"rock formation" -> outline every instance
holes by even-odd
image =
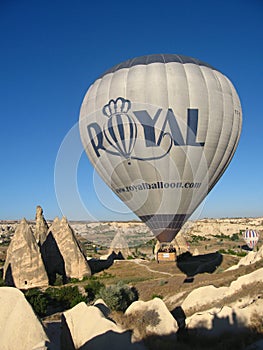
[[[52,349],[48,346],[49,340],[40,321],[34,313],[30,305],[26,300],[22,292],[15,288],[7,287],[0,287],[0,302],[1,306],[0,319],[0,336],[1,350],[8,350],[13,349],[17,350]]]
[[[185,237],[184,236],[183,231],[179,231],[179,232],[171,243],[176,249],[177,251],[177,255],[182,254],[185,252],[189,251],[189,245]]]
[[[191,314],[195,311],[200,310],[198,311],[204,310],[208,307],[209,308],[216,305],[220,308],[223,302],[225,304],[226,298],[230,299],[234,295],[236,295],[244,289],[250,289],[249,286],[252,286],[257,283],[262,283],[263,279],[263,268],[259,268],[261,269],[256,270],[249,274],[241,276],[231,283],[229,287],[222,287],[216,288],[215,286],[211,285],[206,286],[195,289],[186,297],[182,304],[182,308],[186,313]]]
[[[209,236],[210,235],[221,235],[221,234],[229,236],[238,233],[245,230],[249,227],[250,229],[262,231],[263,229],[263,218],[261,217],[259,218],[243,218],[207,219],[195,220],[197,221],[186,223],[183,229],[184,232],[193,235]]]
[[[131,332],[125,331],[104,316],[103,312],[97,306],[87,306],[83,301],[73,308],[63,313],[61,327],[61,348],[64,350],[73,350],[77,349],[86,350],[98,350],[96,349],[105,350],[111,349],[118,350],[141,350],[145,349],[141,345],[133,344],[131,342]]]
[[[112,252],[118,253],[120,252],[124,258],[127,258],[131,253],[126,239],[125,236],[125,232],[124,231],[117,228],[118,230],[112,242],[111,243],[109,251],[109,254],[114,253]],[[128,233],[126,233],[126,234],[130,234]]]
[[[43,215],[43,210],[41,206],[37,206],[36,209],[36,216],[35,218],[36,222],[35,226],[35,230],[34,234],[37,242],[39,245],[42,245],[46,238],[48,230],[48,225]]]
[[[263,258],[263,246],[261,246],[261,248],[256,252],[250,251],[247,255],[240,259],[237,265],[231,266],[231,267],[227,269],[227,271],[232,270],[238,269],[240,266],[244,266],[256,263],[258,261],[262,260]]]
[[[244,332],[248,329],[252,327],[256,316],[262,317],[263,313],[263,300],[259,299],[252,303],[245,306],[241,308],[237,306],[224,306],[220,309],[216,308],[213,308],[202,312],[198,312],[186,319],[186,326],[188,330],[195,330],[195,334],[199,336],[208,336],[210,337],[221,336],[222,334],[231,332],[232,334],[240,332]]]
[[[46,239],[41,246],[41,251],[44,262],[49,278],[51,284],[53,284],[56,278],[56,274],[62,275],[64,283],[68,278],[76,278],[80,279],[86,276],[91,275],[91,271],[87,261],[80,248],[73,231],[66,219],[62,217],[61,221],[57,218],[55,218],[47,233]]]
[[[155,298],[146,302],[142,301],[135,301],[129,306],[125,312],[125,316],[132,316],[136,319],[140,319],[143,323],[146,335],[157,335],[161,336],[168,335],[175,335],[178,329],[177,323],[175,319],[167,308],[164,302],[159,298]],[[139,332],[134,329],[134,333],[135,339],[140,340],[140,336]]]
[[[4,278],[6,285],[13,286],[22,289],[26,289],[34,287],[44,286],[48,286],[48,279],[41,256],[40,250],[33,233],[29,225],[24,218],[17,227],[7,251],[7,255],[4,267]]]

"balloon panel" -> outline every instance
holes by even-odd
[[[247,245],[250,249],[253,249],[256,245],[258,243],[259,237],[259,233],[257,231],[251,230],[246,230],[243,235],[243,237]]]
[[[92,164],[103,179],[128,207],[142,219],[152,230],[159,240],[169,242],[219,179],[229,163],[237,146],[241,130],[241,108],[238,96],[231,82],[222,74],[208,65],[194,59],[182,57],[180,63],[178,55],[155,55],[128,61],[114,68],[94,82],[86,94],[81,109],[79,122],[81,137],[86,152]]]

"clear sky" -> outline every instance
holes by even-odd
[[[243,107],[243,127],[240,142],[233,160],[225,173],[202,206],[200,217],[237,217],[262,216],[263,186],[262,182],[263,166],[263,113],[263,90],[262,86],[263,72],[263,2],[259,0],[224,0],[218,1],[198,0],[134,1],[40,0],[1,0],[0,5],[0,116],[1,120],[0,145],[0,219],[34,218],[36,205],[42,205],[46,217],[50,219],[65,214],[71,219],[89,219],[89,213],[96,219],[129,219],[136,218],[109,193],[97,179],[95,183],[99,190],[95,191],[93,184],[93,169],[85,154],[81,156],[77,172],[78,190],[87,212],[87,216],[71,201],[69,189],[65,190],[66,210],[58,203],[54,182],[54,172],[57,155],[65,137],[76,137],[77,155],[80,147],[76,127],[81,103],[87,89],[98,76],[114,65],[132,57],[156,53],[175,53],[197,58],[210,64],[228,76],[237,89]],[[106,208],[112,206],[113,211]]]

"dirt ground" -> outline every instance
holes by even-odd
[[[256,268],[263,267],[263,261],[252,266],[242,267],[237,270],[223,272],[224,270],[238,262],[239,258],[227,255],[223,255],[221,265],[215,268],[213,273],[206,272],[194,274],[190,277],[178,267],[178,262],[163,262],[158,264],[156,261],[149,261],[140,259],[130,260],[116,260],[112,266],[94,275],[96,278],[107,286],[114,284],[120,281],[135,287],[138,291],[140,300],[146,301],[151,299],[156,296],[161,297],[165,302],[169,309],[172,310],[181,303],[186,296],[193,290],[199,287],[212,284],[217,287],[226,286],[243,274],[251,272]],[[197,256],[196,265],[200,269],[200,263]],[[79,283],[79,286],[87,284],[87,280]],[[52,316],[48,318],[52,319]]]

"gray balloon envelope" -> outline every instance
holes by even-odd
[[[176,235],[182,226],[223,174],[234,155],[241,132],[242,112],[238,94],[229,79],[210,65],[192,58],[178,55],[149,55],[129,60],[114,67],[98,78],[89,88],[81,106],[79,124],[82,143],[91,162],[101,177],[128,207],[143,221],[149,226],[159,241],[170,242]]]

